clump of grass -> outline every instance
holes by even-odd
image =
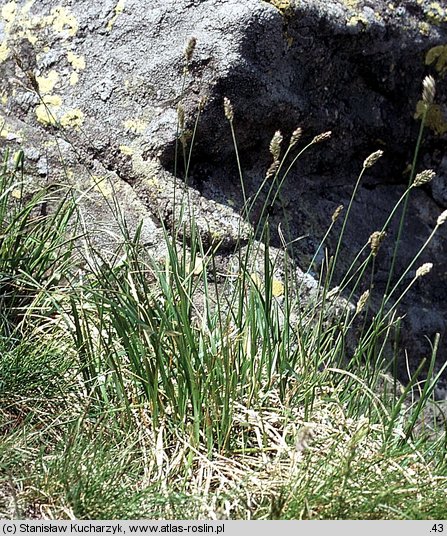
[[[0,341],[5,349],[0,366],[6,378],[0,382],[3,442],[0,448],[0,504],[6,517],[30,515],[50,517],[109,518],[296,518],[300,519],[444,517],[441,498],[447,489],[446,443],[442,426],[434,428],[432,437],[419,431],[419,424],[439,375],[434,374],[438,337],[434,342],[427,380],[420,382],[421,367],[402,389],[381,370],[384,363],[393,361],[391,334],[398,326],[398,305],[416,279],[428,273],[428,265],[419,266],[411,283],[402,290],[402,279],[415,265],[426,244],[399,280],[388,287],[377,314],[366,316],[373,291],[372,278],[365,286],[364,273],[375,263],[386,228],[413,189],[432,177],[431,171],[416,174],[381,230],[375,230],[335,288],[334,274],[343,245],[345,227],[363,176],[382,154],[379,150],[365,159],[346,211],[336,209],[314,258],[323,250],[326,258],[316,281],[296,267],[290,253],[293,242],[281,229],[282,249],[271,248],[268,206],[280,199],[281,189],[294,164],[307,151],[330,137],[328,132],[315,136],[306,144],[300,127],[293,133],[284,151],[282,133],[276,132],[270,144],[272,162],[256,192],[246,190],[233,127],[238,116],[229,100],[224,100],[224,113],[232,130],[244,206],[241,214],[250,220],[255,203],[263,197],[263,210],[247,244],[238,246],[224,274],[216,264],[216,244],[205,248],[195,222],[195,209],[188,204],[187,180],[198,121],[188,137],[184,112],[180,105],[176,161],[183,155],[184,185],[173,201],[181,204],[182,215],[171,231],[164,229],[166,257],[155,259],[141,242],[141,227],[131,234],[116,198],[112,202],[121,231],[120,256],[104,257],[85,235],[85,278],[74,277],[73,241],[67,234],[70,219],[76,216],[77,204],[70,198],[48,216],[33,219],[43,200],[42,193],[25,202],[11,194],[24,179],[22,155],[11,170],[6,156],[0,183],[0,286],[3,302]],[[327,256],[325,242],[343,217],[334,257]],[[189,40],[185,51],[185,78],[197,41]],[[32,352],[19,336],[47,343]],[[446,220],[444,212],[439,218],[427,244]],[[421,395],[413,401],[410,395],[417,384]],[[17,396],[13,405],[5,401],[14,390]],[[31,390],[41,394],[39,403],[29,395]],[[186,243],[182,225],[190,228]]]
[[[70,200],[69,194],[54,207],[56,195],[40,189],[36,194],[28,194],[23,175],[23,152],[18,150],[11,165],[9,152],[5,151],[2,167],[0,171],[0,329],[6,335],[10,336],[17,333],[31,315],[45,314],[45,298],[51,290],[55,288],[71,266],[71,247],[72,241],[68,234],[68,223],[74,214],[74,205]]]

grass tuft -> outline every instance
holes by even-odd
[[[407,202],[413,188],[433,179],[433,171],[415,172],[424,124],[423,118],[410,184],[380,230],[374,231],[335,286],[338,260],[343,253],[345,228],[364,175],[383,153],[379,150],[365,159],[346,211],[339,205],[306,273],[293,262],[293,240],[280,228],[281,248],[271,247],[268,207],[281,198],[281,189],[294,164],[308,150],[331,136],[329,131],[302,143],[302,128],[296,129],[284,151],[282,134],[277,130],[269,146],[273,160],[258,190],[250,193],[244,181],[234,130],[237,118],[230,100],[224,99],[224,112],[233,135],[243,201],[243,216],[251,221],[255,204],[262,199],[264,206],[248,241],[239,240],[224,269],[218,262],[218,244],[204,245],[188,195],[187,184],[198,120],[189,136],[183,105],[178,105],[178,151],[183,153],[184,185],[174,189],[174,211],[180,204],[180,219],[163,233],[166,256],[155,258],[141,240],[141,227],[130,233],[116,195],[110,203],[121,231],[116,255],[105,255],[95,247],[87,231],[81,239],[74,234],[83,212],[73,193],[40,191],[28,196],[24,154],[5,155],[0,173],[0,514],[6,518],[31,517],[79,519],[151,518],[156,519],[347,519],[399,519],[444,518],[447,477],[445,420],[432,395],[443,369],[434,372],[440,336],[435,337],[429,362],[422,364],[404,387],[386,372],[398,359],[399,305],[416,280],[432,268],[429,262],[412,271],[418,259],[447,217],[442,212],[426,242],[402,274],[396,276],[394,256],[387,287],[377,311],[371,311],[375,262],[387,228],[403,203],[397,243],[403,234]],[[329,257],[325,243],[338,219],[342,219],[335,254]],[[186,63],[190,62],[197,41],[191,37],[185,48]],[[309,274],[321,253],[323,262],[315,280]],[[424,82],[425,100],[432,100],[431,84]],[[406,287],[401,286],[410,270],[413,276]]]

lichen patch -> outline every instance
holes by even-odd
[[[427,53],[425,59],[425,65],[433,65],[437,71],[441,76],[445,75],[447,72],[447,45],[442,45],[431,48]]]
[[[85,58],[83,55],[77,55],[70,51],[68,51],[67,54],[67,59],[68,61],[72,66],[75,70],[81,70],[85,69],[86,65]]]
[[[141,119],[128,119],[123,123],[126,130],[127,130],[134,134],[140,134],[144,132],[144,131],[147,127],[147,123]]]
[[[7,45],[7,41],[5,40],[0,43],[0,63],[4,62],[9,56],[9,53],[10,51]]]
[[[107,26],[107,30],[110,31],[112,30],[115,23],[120,14],[123,13],[125,5],[125,0],[118,0],[118,1],[114,9],[114,14],[110,20],[108,22]]]
[[[39,87],[39,91],[42,95],[49,94],[52,92],[55,86],[59,80],[59,74],[55,70],[51,70],[46,76],[37,76],[36,79]]]
[[[94,190],[100,193],[103,197],[107,199],[111,199],[114,193],[114,191],[110,184],[110,180],[105,177],[96,176],[92,176],[91,180],[91,184]]]
[[[71,86],[75,85],[78,83],[79,79],[79,75],[77,71],[73,71],[70,75],[69,82]]]
[[[425,122],[428,128],[430,128],[432,131],[441,136],[447,132],[447,120],[444,113],[442,107],[436,104],[431,104],[426,114]],[[421,119],[425,112],[426,104],[424,101],[420,100],[417,104],[416,108],[415,119]]]
[[[132,147],[125,145],[120,145],[119,148],[120,152],[125,155],[129,155],[129,156],[134,154],[134,150]]]
[[[76,128],[80,127],[84,121],[84,116],[83,112],[79,109],[71,109],[66,112],[61,116],[60,121],[61,126],[65,127]]]
[[[79,26],[78,22],[75,16],[66,8],[62,6],[58,6],[51,9],[51,14],[49,20],[54,30],[58,33],[62,34],[67,37],[71,37],[75,36],[78,30]]]
[[[56,95],[45,95],[41,98],[43,102],[36,107],[35,110],[36,117],[39,122],[45,125],[53,125],[57,124],[56,112],[60,108],[62,104],[62,100],[60,96]]]
[[[14,1],[9,1],[11,2],[7,2],[2,8],[1,11],[1,15],[3,19],[4,19],[6,23],[12,23],[14,20],[16,16],[17,12],[17,3]]]

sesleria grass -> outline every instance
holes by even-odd
[[[441,515],[440,500],[446,490],[445,435],[441,425],[429,424],[435,440],[419,430],[441,371],[434,373],[438,342],[434,340],[427,381],[420,379],[423,364],[402,389],[380,369],[385,362],[394,360],[391,332],[399,327],[398,306],[407,289],[400,289],[400,280],[383,299],[383,313],[368,321],[361,318],[368,306],[372,289],[362,278],[380,250],[380,231],[375,230],[337,287],[333,288],[333,276],[342,246],[345,226],[363,175],[380,155],[375,153],[366,159],[344,219],[335,256],[330,259],[324,245],[342,210],[335,213],[315,255],[323,251],[325,260],[316,281],[297,269],[290,254],[290,237],[281,231],[283,248],[272,248],[267,207],[277,200],[294,163],[311,147],[330,137],[327,132],[300,146],[302,130],[297,128],[281,157],[281,135],[276,133],[270,147],[273,163],[255,193],[246,190],[234,133],[235,111],[228,101],[224,111],[232,129],[244,205],[241,214],[249,219],[255,203],[263,198],[262,214],[247,245],[237,241],[236,251],[223,273],[216,260],[219,244],[204,245],[186,189],[198,120],[188,141],[180,107],[178,139],[182,150],[185,182],[174,202],[182,204],[181,218],[163,231],[165,255],[155,258],[141,241],[141,227],[131,232],[115,195],[109,205],[121,230],[116,255],[103,255],[83,231],[84,274],[80,279],[73,276],[72,243],[65,234],[69,217],[76,215],[70,198],[67,214],[62,209],[50,217],[51,227],[27,225],[42,198],[15,209],[15,180],[22,181],[23,161],[3,176],[0,192],[2,222],[8,221],[8,234],[2,232],[3,258],[10,258],[14,243],[20,245],[15,263],[3,263],[2,279],[20,281],[20,292],[3,312],[8,333],[24,326],[16,310],[24,311],[29,326],[45,340],[58,339],[59,348],[42,344],[42,355],[21,345],[5,350],[2,415],[7,439],[0,448],[0,464],[7,477],[0,480],[0,507],[3,485],[13,490],[15,516],[25,515],[27,505],[36,504],[45,517],[105,518],[143,516],[155,518],[203,517],[328,519],[335,518],[400,518]],[[41,405],[18,389],[13,411],[8,412],[7,398],[17,385],[8,374],[48,397]],[[64,287],[47,283],[61,271]],[[24,282],[34,282],[21,307]],[[414,180],[389,217],[394,216],[413,186]],[[349,303],[360,288],[367,287],[354,305]],[[193,53],[193,44],[184,51],[188,63]],[[429,267],[422,265],[414,277],[422,277]],[[445,214],[439,215],[434,232],[444,223]],[[19,408],[27,419],[13,421]]]
[[[223,294],[220,287],[214,286],[212,294],[209,281],[218,281],[213,248],[205,251],[194,221],[194,210],[189,210],[191,238],[173,242],[165,229],[166,258],[156,261],[145,255],[137,233],[131,237],[120,217],[124,242],[124,254],[119,263],[105,259],[97,252],[90,256],[96,263],[90,266],[93,284],[79,287],[71,298],[71,320],[76,348],[83,361],[83,372],[89,394],[105,404],[116,403],[130,411],[134,404],[149,404],[154,429],[167,421],[172,432],[178,430],[190,437],[192,446],[206,445],[210,456],[213,451],[229,453],[233,447],[232,437],[238,432],[234,420],[234,405],[242,400],[247,408],[259,406],[272,389],[279,391],[282,401],[305,406],[307,417],[312,415],[316,393],[326,384],[345,382],[356,393],[348,396],[349,407],[357,415],[367,412],[393,428],[396,411],[378,403],[374,393],[383,363],[393,357],[382,353],[395,321],[390,308],[381,323],[374,321],[361,334],[354,350],[349,347],[350,330],[365,304],[353,312],[341,297],[341,289],[330,289],[332,275],[338,252],[323,271],[312,300],[302,306],[295,273],[285,250],[281,255],[281,271],[286,275],[281,296],[274,295],[276,261],[272,260],[268,223],[257,229],[244,251],[240,250],[232,273],[227,274]],[[373,164],[381,154],[375,153],[365,161],[345,217],[349,215],[363,172]],[[280,160],[280,135],[276,134],[270,147],[275,162]],[[277,189],[268,193],[268,202],[278,194],[289,169],[277,182]],[[298,157],[310,146],[327,138],[329,134],[315,138],[299,152]],[[227,101],[225,113],[232,127],[234,113]],[[359,377],[357,367],[363,366],[366,372]],[[277,179],[285,156],[275,171]],[[369,259],[374,259],[376,250],[372,247]],[[339,247],[344,236],[341,228]]]
[[[47,298],[49,292],[57,287],[71,267],[71,248],[73,243],[68,233],[68,223],[74,220],[75,208],[69,193],[58,193],[63,196],[63,201],[57,201],[56,192],[49,193],[43,190],[29,196],[26,192],[23,171],[23,151],[17,151],[12,162],[8,151],[6,150],[0,172],[0,328],[6,336],[11,336],[16,331],[21,329],[31,315],[46,315],[51,307]]]

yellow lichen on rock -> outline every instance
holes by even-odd
[[[5,39],[0,45],[0,63],[4,62],[9,56],[9,53],[10,51],[7,45],[7,41]]]
[[[426,53],[425,62],[426,65],[434,65],[435,68],[440,75],[443,75],[447,73],[447,45],[440,45],[432,48]]]
[[[77,71],[73,71],[70,76],[69,81],[70,85],[72,86],[77,84],[79,80],[79,75]]]
[[[61,6],[56,7],[51,9],[51,14],[48,19],[48,21],[52,26],[55,31],[62,34],[66,34],[67,37],[71,37],[75,36],[78,30],[79,26],[78,22],[75,16],[65,7]]]
[[[134,149],[133,151],[132,147],[125,145],[120,145],[119,148],[120,152],[125,155],[133,155],[134,153]]]
[[[14,28],[14,40],[27,39],[33,44],[37,41],[37,36],[33,30],[40,27],[41,18],[35,17],[30,19],[29,12],[35,0],[29,0],[20,8],[16,1],[12,1],[6,2],[0,10],[0,21],[4,22],[3,29],[3,40],[0,45],[0,63],[6,60],[9,56],[10,51],[8,47],[8,40]]]
[[[61,97],[57,95],[46,95],[41,98],[43,102],[36,107],[35,112],[38,121],[45,125],[54,125],[57,123],[56,112],[60,107],[62,103]]]
[[[11,192],[11,197],[18,200],[22,199],[23,191],[20,189],[13,189]]]
[[[63,114],[60,119],[61,126],[65,127],[76,128],[80,127],[83,123],[84,119],[84,115],[82,111],[78,109],[71,109]]]
[[[279,297],[283,295],[285,290],[284,287],[283,283],[279,280],[277,279],[273,279],[272,284],[272,295],[275,297]]]
[[[0,126],[0,137],[5,139],[8,140],[13,140],[19,143],[22,143],[23,139],[23,134],[22,130],[15,131],[11,127],[7,122],[3,122]]]
[[[348,8],[352,10],[354,10],[358,8],[359,4],[358,0],[343,0],[344,5]]]
[[[74,70],[70,75],[69,82],[71,86],[77,84],[79,80],[79,71],[85,69],[86,65],[85,58],[83,55],[77,55],[70,51],[67,51],[67,59],[69,63],[70,63]]]
[[[146,122],[140,119],[129,119],[123,122],[125,128],[132,133],[137,134],[141,134],[145,130],[147,126]]]
[[[152,188],[158,188],[160,187],[160,183],[158,179],[155,177],[151,177],[149,178],[145,178],[144,181],[145,184]]]
[[[17,3],[14,1],[10,1],[3,6],[0,11],[0,20],[3,19],[4,23],[4,36],[3,40],[0,44],[0,63],[4,62],[9,57],[10,51],[7,40],[10,32],[11,26],[13,25],[17,12]]]
[[[0,137],[4,138],[6,139],[10,133],[9,128],[8,130],[8,125],[6,122],[2,122],[4,123],[0,124]]]
[[[427,17],[435,24],[439,24],[447,21],[447,12],[445,8],[444,9],[438,1],[430,3],[426,12]]]
[[[118,0],[118,2],[115,7],[114,10],[114,14],[107,24],[107,31],[111,31],[118,17],[121,13],[123,13],[125,5],[125,0]]]
[[[85,69],[86,65],[85,58],[83,55],[77,55],[70,51],[68,51],[67,54],[67,59],[74,69],[78,70],[82,70]]]
[[[285,289],[283,284],[279,279],[274,278],[271,282],[271,295],[276,298],[277,298],[283,295]],[[255,273],[251,273],[250,278],[255,287],[261,292],[264,292],[265,288],[265,284],[259,274]]]
[[[283,11],[289,9],[291,6],[291,1],[289,0],[269,0],[269,4],[270,3],[279,10]]]
[[[25,38],[32,44],[36,42],[38,36],[42,29],[50,29],[58,33],[60,38],[67,39],[76,35],[79,26],[76,18],[69,9],[61,5],[52,8],[50,14],[45,16],[30,16],[30,10],[36,0],[27,0],[23,6],[18,6],[17,2],[11,1],[6,3],[0,10],[0,16],[4,23],[4,38],[0,45],[0,63],[6,60],[10,54],[8,43],[9,36],[12,35],[12,26],[14,22],[14,39]],[[34,111],[37,121],[44,125],[54,125],[58,124],[63,127],[77,128],[83,124],[84,114],[78,109],[65,109],[61,110],[62,102],[61,96],[53,94],[55,87],[61,84],[61,74],[54,69],[36,76],[37,90],[41,99]],[[67,60],[74,69],[68,80],[71,86],[78,81],[78,71],[85,69],[85,58],[72,52],[67,51]],[[49,52],[49,48],[45,47],[40,54]],[[5,104],[7,97],[2,96],[1,103]],[[67,85],[67,81],[64,75],[62,81]]]
[[[1,15],[3,19],[4,19],[6,23],[12,23],[14,20],[16,16],[17,12],[17,3],[14,1],[9,1],[11,2],[7,2],[2,8],[1,11]]]
[[[43,95],[51,93],[59,80],[59,74],[55,70],[51,70],[46,76],[37,76],[36,79],[39,88],[39,92]]]
[[[447,9],[441,5],[439,1],[432,2],[427,5],[424,0],[417,0],[418,5],[422,7],[424,13],[428,20],[433,24],[439,25],[440,23],[447,22]]]
[[[360,14],[361,15],[355,15],[349,18],[347,22],[347,25],[350,26],[356,26],[360,23],[366,26],[368,25],[368,21],[366,17]]]
[[[265,0],[272,5],[286,18],[292,15],[294,6],[297,6],[298,2],[298,0]]]
[[[426,36],[429,35],[430,31],[430,25],[426,22],[424,21],[419,23],[419,29],[421,33],[421,34]]]
[[[28,15],[31,8],[34,5],[35,1],[36,0],[28,0],[22,8],[21,11],[22,15]]]
[[[143,158],[142,154],[142,150],[135,147],[131,158],[132,170],[134,174],[142,178],[143,182],[147,185],[154,189],[161,189],[159,181],[157,177],[160,171],[158,162],[155,160]]]
[[[442,109],[439,105],[431,104],[428,109],[426,116],[425,122],[428,128],[429,128],[439,135],[444,135],[447,131],[447,121]],[[416,108],[415,119],[421,119],[424,115],[427,104],[424,101],[420,100],[417,104]]]
[[[105,198],[109,199],[113,197],[114,191],[110,184],[110,180],[105,177],[95,176],[91,176],[91,184],[94,190],[98,192]]]

